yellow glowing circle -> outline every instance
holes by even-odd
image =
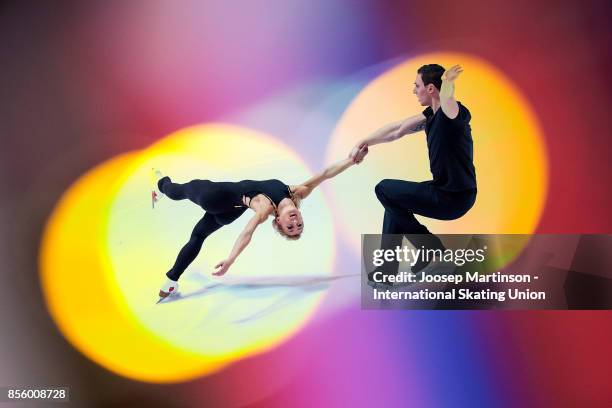
[[[478,196],[474,207],[462,218],[452,221],[441,221],[417,217],[435,233],[532,233],[537,226],[546,196],[547,182],[547,160],[541,131],[527,101],[502,72],[483,60],[463,54],[437,53],[416,57],[389,70],[371,82],[354,100],[346,110],[334,131],[327,153],[328,163],[348,154],[354,144],[384,125],[421,112],[425,107],[420,106],[412,92],[417,69],[424,64],[437,63],[447,68],[459,63],[464,69],[456,84],[456,97],[470,109],[472,116],[471,124],[474,143],[474,162],[477,174]],[[365,160],[353,170],[350,178],[337,178],[331,190],[332,201],[341,228],[355,248],[359,248],[359,238],[361,233],[381,233],[384,210],[374,194],[374,186],[384,178],[422,181],[431,179],[425,134],[421,132],[390,143],[373,146]]]
[[[298,156],[277,141],[254,131],[227,125],[207,125],[178,131],[143,151],[114,158],[86,173],[65,193],[48,221],[42,242],[40,262],[42,287],[49,311],[64,336],[85,355],[106,368],[126,377],[153,382],[180,381],[213,372],[238,359],[267,350],[285,340],[302,327],[321,299],[323,292],[292,284],[292,278],[327,276],[331,271],[334,243],[331,215],[321,192],[314,192],[304,204],[305,233],[299,242],[286,241],[274,232],[268,222],[258,228],[249,246],[232,266],[226,277],[213,279],[210,274],[217,262],[227,257],[236,238],[250,217],[249,213],[208,237],[199,256],[180,279],[182,298],[155,306],[157,292],[182,245],[188,240],[193,227],[205,212],[188,200],[174,201],[164,197],[152,211],[149,199],[149,168],[160,167],[178,183],[195,178],[223,181],[278,178],[289,184],[297,184],[309,178],[311,174]]]

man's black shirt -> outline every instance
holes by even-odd
[[[450,191],[476,190],[476,182],[475,169],[473,163],[473,144],[470,124],[471,116],[469,110],[459,102],[459,113],[455,119],[450,119],[440,108],[434,113],[430,106],[422,112],[427,119],[425,128],[429,153],[430,169],[433,176],[433,184],[443,190]]]

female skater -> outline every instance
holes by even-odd
[[[299,239],[304,228],[304,223],[299,207],[300,200],[305,199],[320,183],[337,175],[352,165],[359,162],[367,152],[367,146],[358,153],[352,158],[345,159],[331,166],[302,184],[289,186],[276,179],[260,181],[244,180],[237,182],[215,182],[207,180],[195,180],[182,184],[172,182],[169,177],[161,177],[161,173],[155,172],[160,178],[157,184],[158,191],[153,191],[152,196],[154,203],[164,195],[174,200],[188,199],[204,209],[205,213],[201,220],[196,224],[189,240],[180,251],[174,265],[166,274],[167,280],[159,291],[160,301],[178,290],[178,279],[199,252],[205,239],[218,229],[233,222],[249,209],[255,213],[237,239],[228,257],[217,264],[213,275],[218,276],[224,275],[239,255],[249,243],[255,229],[271,215],[273,216],[272,226],[282,235],[289,239],[295,240]]]

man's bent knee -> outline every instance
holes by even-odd
[[[391,179],[384,179],[378,183],[375,187],[375,193],[377,197],[383,204],[388,201],[386,194],[389,191]]]

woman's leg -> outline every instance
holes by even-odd
[[[191,264],[198,254],[202,246],[205,239],[214,232],[223,226],[223,224],[218,223],[214,215],[212,214],[206,213],[202,219],[197,223],[193,230],[189,240],[180,251],[173,267],[167,272],[166,276],[173,281],[177,281],[186,268]]]
[[[220,214],[230,212],[236,209],[235,205],[240,205],[232,188],[233,183],[227,182],[215,182],[208,180],[201,180],[197,179],[183,184],[172,182],[169,177],[164,177],[158,181],[158,186],[159,190],[173,200],[179,200],[188,199],[203,209],[208,213]]]
[[[176,183],[172,182],[168,176],[165,176],[158,181],[158,187],[160,191],[173,200],[178,200],[189,199],[193,202],[197,204],[198,191],[194,183],[190,182],[184,184]]]

